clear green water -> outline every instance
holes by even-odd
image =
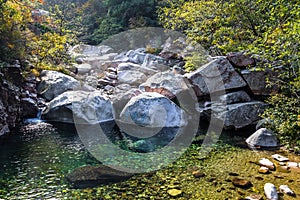
[[[85,149],[72,127],[59,127],[59,131],[38,126],[26,131],[22,136],[15,136],[0,141],[0,199],[10,200],[21,199],[126,199],[197,199],[242,199],[251,194],[257,194],[264,195],[263,187],[266,182],[272,182],[277,188],[282,184],[286,184],[297,193],[297,197],[290,197],[286,195],[281,195],[281,199],[300,199],[300,170],[293,170],[289,173],[274,171],[269,174],[259,174],[257,165],[249,161],[257,161],[261,158],[266,157],[272,160],[270,156],[275,152],[260,151],[256,152],[230,145],[232,138],[224,137],[206,157],[199,155],[200,144],[193,144],[183,156],[174,163],[158,171],[150,173],[137,175],[124,182],[88,189],[76,190],[69,187],[65,180],[65,175],[72,170],[82,165],[94,165],[98,163]],[[253,187],[244,189],[234,187],[231,182],[231,173],[237,173],[239,177],[252,181]],[[170,196],[167,191],[174,188],[179,190],[183,193],[176,197]],[[279,152],[294,161],[300,162],[300,156]],[[191,173],[196,170],[200,170],[206,176],[196,179]]]

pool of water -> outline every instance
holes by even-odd
[[[45,123],[24,126],[22,134],[12,135],[1,140],[0,145],[0,199],[48,199],[55,198],[60,199],[64,198],[63,192],[68,186],[63,176],[77,167],[84,165],[89,165],[97,163],[84,148],[74,128],[69,126],[60,126],[59,129]]]
[[[20,133],[1,139],[0,144],[0,200],[33,199],[49,199],[53,200],[64,199],[179,199],[221,199],[242,199],[251,194],[259,194],[264,196],[263,186],[267,182],[271,182],[278,188],[280,184],[285,184],[295,191],[297,197],[290,197],[286,195],[281,195],[281,199],[300,199],[300,170],[292,170],[288,173],[276,170],[268,174],[258,174],[259,165],[253,164],[263,157],[271,159],[273,152],[263,151],[253,151],[232,145],[232,143],[237,144],[240,139],[235,139],[222,134],[221,140],[214,146],[212,151],[204,156],[199,153],[201,149],[201,139],[193,144],[178,160],[158,171],[137,175],[124,182],[101,186],[91,189],[72,189],[65,179],[65,175],[77,167],[85,165],[95,165],[100,164],[85,149],[78,136],[74,127],[65,125],[56,125],[55,127],[45,123],[24,126]],[[232,185],[233,174],[252,182],[253,187],[246,189],[237,188]],[[300,157],[286,152],[278,151],[292,160],[300,163]],[[177,189],[181,191],[180,195],[173,197],[167,192],[171,189]],[[196,179],[191,173],[196,170],[200,171],[206,176]]]

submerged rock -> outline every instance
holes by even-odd
[[[273,132],[265,128],[262,128],[258,130],[249,137],[246,140],[246,142],[250,148],[276,148],[279,146],[277,140],[276,136],[273,133]]]
[[[269,172],[269,168],[264,166],[260,167],[259,171],[258,169],[259,173],[264,174],[270,173]]]
[[[177,189],[170,189],[166,192],[171,196],[173,197],[177,197],[182,194],[182,191]]]
[[[272,200],[278,200],[278,194],[275,186],[271,183],[266,183],[264,186],[264,191],[267,199]]]
[[[86,166],[80,167],[74,170],[69,174],[66,177],[67,181],[75,188],[91,188],[96,187],[100,185],[114,183],[118,182],[123,181],[133,176],[133,174],[120,171],[117,170],[104,165],[99,165],[101,166]]]
[[[232,180],[232,184],[237,187],[244,188],[248,188],[252,186],[252,183],[250,181],[240,178],[233,178]]]

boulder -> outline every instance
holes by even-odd
[[[80,45],[75,45],[74,47],[70,48],[69,53],[70,51],[71,56],[76,57],[81,57],[79,56],[88,57],[95,57],[100,56],[104,54],[112,53],[113,51],[113,49],[111,47],[104,45],[95,46],[83,44],[78,44]]]
[[[251,97],[244,91],[236,91],[238,92],[233,92],[225,94],[220,96],[219,98],[222,103],[230,104],[243,102],[247,102],[251,101]]]
[[[40,75],[41,81],[38,85],[37,90],[38,90],[38,94],[42,95],[45,99],[49,101],[61,94],[67,91],[79,89],[81,86],[80,82],[75,79],[72,77],[56,71],[43,70]]]
[[[118,65],[117,73],[118,75],[118,83],[123,84],[127,84],[137,86],[146,81],[148,76],[155,74],[157,71],[143,67],[137,64],[129,63],[122,63]]]
[[[242,52],[232,52],[228,54],[227,53],[227,58],[233,66],[237,68],[241,68],[243,69],[247,67],[248,66],[255,66],[256,62],[254,58],[252,58],[252,56],[248,54],[246,54]]]
[[[29,117],[31,118],[36,117],[37,114],[39,109],[37,103],[36,99],[33,99],[29,97],[27,98],[22,98],[21,100],[21,104],[23,108],[22,116],[27,118]]]
[[[133,174],[120,171],[117,170],[104,165],[99,165],[101,166],[85,166],[77,168],[70,173],[66,176],[67,181],[75,188],[81,189],[86,188],[92,188],[101,185],[119,182],[123,181],[130,178]]]
[[[194,87],[197,97],[201,97],[217,92],[239,88],[241,88],[247,85],[241,76],[237,73],[233,67],[226,58],[222,57],[218,57],[218,58],[204,65],[197,70],[193,72],[184,75],[186,76]]]
[[[267,85],[267,79],[272,80],[274,80],[277,75],[276,73],[269,69],[267,69],[263,71],[258,71],[254,69],[250,70],[242,70],[241,73],[242,76],[247,83],[254,95],[258,95],[259,96],[263,95],[264,96],[278,93],[279,92],[279,88],[275,86],[270,87],[268,86]]]
[[[133,140],[147,138],[147,142],[150,142],[155,145],[159,143],[159,145],[164,144],[168,142],[174,138],[180,130],[179,129],[187,125],[187,116],[185,112],[174,103],[164,96],[157,93],[146,92],[132,98],[125,106],[120,115],[119,122],[119,126],[122,131],[129,135]]]
[[[144,83],[140,85],[140,89],[146,92],[152,92],[154,91],[160,93],[164,95],[164,93],[159,92],[161,91],[165,91],[165,96],[169,97],[175,96],[182,92],[187,90],[190,88],[190,84],[188,82],[183,76],[179,74],[175,74],[171,72],[159,72],[152,76]]]
[[[47,105],[47,109],[43,113],[42,118],[49,121],[67,123],[74,123],[74,115],[76,118],[76,123],[89,124],[103,123],[109,121],[113,121],[114,119],[113,113],[112,106],[111,102],[106,98],[102,96],[100,92],[73,91],[69,91],[60,95],[55,98]]]
[[[131,123],[139,125],[145,127],[145,126],[150,127],[181,127],[187,125],[187,120],[185,112],[182,110],[174,103],[164,96],[157,93],[146,92],[132,98],[126,105],[120,115],[120,120],[125,123],[131,124]]]
[[[264,186],[264,191],[267,199],[272,200],[277,200],[279,199],[277,191],[275,186],[271,183],[266,183]]]
[[[246,142],[250,148],[256,148],[254,147],[263,148],[277,148],[279,145],[277,141],[277,139],[273,132],[265,128],[262,128],[258,130],[249,137],[246,140]]]
[[[260,118],[259,116],[262,112],[266,106],[266,104],[262,102],[258,101],[250,101],[252,102],[239,103],[226,105],[222,104],[214,103],[209,107],[200,110],[201,113],[208,118],[213,118],[218,120],[219,121],[224,121],[224,129],[228,130],[233,128],[236,129],[240,129],[256,123]]]

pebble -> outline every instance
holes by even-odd
[[[195,178],[205,177],[205,174],[202,172],[198,170],[193,172],[192,173]]]
[[[281,192],[291,196],[295,196],[295,193],[286,185],[280,185],[279,189],[280,191]]]
[[[252,183],[250,181],[240,178],[233,178],[232,180],[232,184],[237,187],[244,188],[248,188],[252,186]]]
[[[291,168],[298,168],[298,163],[294,162],[287,162],[287,166]]]
[[[278,154],[274,154],[273,156],[272,154],[272,158],[280,162],[285,162],[290,160],[288,158]]]
[[[268,168],[271,170],[274,170],[275,168],[275,167],[274,163],[269,160],[270,159],[263,158],[259,160],[259,164]]]
[[[257,171],[260,173],[265,174],[269,173],[269,168],[265,167],[266,166],[261,166],[259,170]]]
[[[267,199],[274,200],[278,200],[278,194],[275,186],[271,183],[266,183],[264,186],[264,191]]]
[[[167,192],[168,194],[174,197],[178,196],[182,194],[182,191],[177,189],[169,189]]]
[[[245,200],[261,200],[264,198],[260,195],[256,194],[252,194],[252,195],[246,197]]]

